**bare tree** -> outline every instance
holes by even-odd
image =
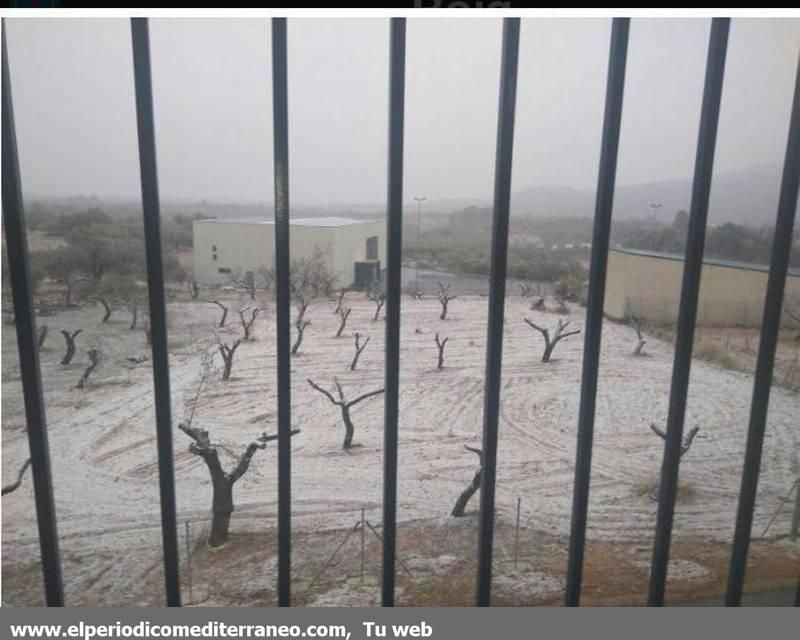
[[[531,282],[524,282],[517,284],[520,291],[520,296],[524,298],[528,298],[533,296],[536,290],[536,285]]]
[[[535,300],[531,300],[531,310],[535,310],[546,311],[546,302],[544,296],[540,296]]]
[[[251,301],[256,299],[256,285],[254,272],[250,271],[246,271],[243,276],[240,271],[231,277],[230,280],[235,286],[243,288],[250,297]]]
[[[380,286],[375,286],[367,292],[367,297],[375,304],[376,308],[372,320],[376,322],[379,318],[380,312],[385,303],[386,298],[385,294]]]
[[[482,472],[484,464],[484,459],[483,450],[464,445],[467,450],[476,454],[479,458],[479,466],[471,482],[459,496],[450,514],[455,517],[463,517],[465,514],[465,509],[467,504],[471,498],[480,488],[482,477]]]
[[[256,308],[251,310],[250,307],[244,307],[238,311],[239,314],[244,334],[243,339],[247,341],[251,340],[250,331],[256,319],[263,308]],[[245,318],[245,312],[249,310],[251,311],[251,316],[248,321]]]
[[[76,351],[75,344],[75,339],[82,331],[82,329],[77,329],[70,333],[68,330],[60,330],[65,339],[66,343],[66,352],[60,363],[62,365],[69,365]]]
[[[31,460],[32,459],[28,458],[18,472],[16,480],[12,483],[3,487],[0,494],[4,496],[14,491],[19,488],[23,479],[25,473],[27,469],[31,464]]]
[[[193,440],[188,450],[203,459],[210,473],[213,491],[212,502],[212,525],[208,541],[209,547],[218,547],[228,542],[230,518],[234,510],[233,491],[234,484],[247,472],[253,456],[257,450],[265,449],[268,442],[279,439],[277,435],[268,435],[264,433],[253,441],[242,454],[232,472],[228,473],[223,469],[218,452],[218,445],[213,444],[207,430],[194,427],[182,422],[177,426]],[[299,429],[292,429],[291,436],[299,433]]]
[[[442,282],[438,282],[439,291],[437,296],[442,307],[442,311],[440,315],[440,320],[445,320],[447,316],[449,302],[459,296],[455,295],[450,295],[449,292],[452,283],[449,283],[445,286]]]
[[[644,355],[643,348],[647,341],[643,337],[643,331],[642,333],[643,324],[639,318],[632,312],[629,315],[629,323],[636,331],[638,341],[633,353],[634,356],[640,356]]]
[[[341,337],[342,333],[345,328],[348,318],[352,310],[350,307],[344,308],[339,306],[338,312],[340,316],[340,324],[338,329],[336,333],[336,337]]]
[[[344,302],[345,295],[350,291],[350,287],[343,287],[338,290],[337,296],[337,302],[333,314],[341,314],[344,308],[343,304]]]
[[[688,433],[684,435],[681,446],[679,458],[682,458],[689,450],[700,429],[700,426],[694,426]],[[661,471],[659,474],[651,490],[650,495],[651,499],[657,500],[659,492],[661,479]],[[651,422],[651,430],[666,442],[666,432]]]
[[[224,328],[226,320],[229,309],[228,307],[217,300],[212,300],[210,299],[205,301],[216,305],[222,310],[222,314],[218,324],[218,328]]]
[[[43,324],[38,330],[37,343],[38,348],[42,348],[46,339],[48,333],[49,327],[47,324]]]
[[[197,282],[195,280],[191,280],[191,281],[187,283],[188,288],[191,299],[194,300],[198,299],[199,295],[199,290]]]
[[[227,381],[230,377],[235,352],[241,343],[241,339],[238,339],[230,346],[226,343],[219,341],[218,346],[219,351],[222,356],[224,364],[222,379]]]
[[[81,283],[88,282],[91,278],[81,275],[69,275],[62,278],[57,278],[54,282],[64,284],[65,288],[65,293],[64,306],[69,307],[73,306],[72,297],[77,286]]]
[[[444,365],[444,350],[449,338],[446,337],[442,340],[440,340],[439,333],[435,333],[435,342],[438,349],[438,362],[437,369],[441,370]]]
[[[84,389],[90,375],[92,374],[99,364],[100,360],[100,353],[98,349],[92,349],[87,352],[90,360],[90,363],[85,370],[75,388]]]
[[[559,341],[570,336],[580,334],[580,329],[564,332],[570,323],[559,319],[556,329],[551,338],[549,330],[537,325],[525,317],[524,320],[527,324],[541,333],[545,340],[545,348],[541,360],[543,362],[549,362],[552,353]]]
[[[292,355],[296,355],[298,353],[304,337],[304,330],[312,323],[308,320],[303,320],[299,315],[295,324],[297,332],[297,336],[295,342],[292,347],[291,352]]]
[[[105,296],[98,296],[94,298],[98,302],[103,306],[104,310],[104,314],[102,318],[101,322],[106,323],[110,318],[113,312],[113,308],[111,305],[111,300],[106,298]]]
[[[138,309],[140,302],[140,298],[134,297],[129,301],[128,306],[129,310],[131,313],[131,323],[129,328],[131,331],[136,329],[137,325],[138,317]]]
[[[309,258],[305,258],[293,261],[290,271],[290,290],[298,309],[298,323],[303,321],[306,311],[313,300],[321,296],[329,296],[337,277],[329,272],[322,250],[318,250]]]
[[[355,352],[350,366],[350,370],[352,371],[356,370],[357,364],[361,354],[369,341],[371,337],[367,337],[363,343],[360,342],[360,334],[356,331],[355,336]]]
[[[315,383],[310,379],[306,379],[310,386],[321,393],[333,404],[340,408],[345,428],[345,436],[343,444],[343,449],[348,450],[353,446],[352,442],[354,434],[354,426],[351,419],[350,410],[353,406],[362,401],[369,398],[380,394],[384,392],[383,388],[363,394],[355,399],[348,402],[345,398],[341,386],[336,378],[334,378],[334,384],[336,388],[338,396],[338,400],[329,392]]]

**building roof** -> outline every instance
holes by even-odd
[[[318,227],[338,227],[377,222],[373,219],[360,219],[330,216],[325,217],[299,218],[294,219],[290,218],[290,225],[295,226]],[[274,219],[246,218],[211,218],[194,221],[198,223],[248,224],[257,225],[274,225]]]
[[[713,258],[704,256],[703,263],[710,265],[749,270],[756,271],[769,272],[769,266],[760,264],[747,262]],[[622,253],[660,259],[664,259],[684,262],[684,255],[675,253],[617,247],[614,247],[609,250]],[[800,269],[789,268],[787,274],[793,276],[800,276]]]

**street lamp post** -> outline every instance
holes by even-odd
[[[414,200],[418,203],[417,235],[417,249],[419,252],[420,237],[421,215],[421,210],[422,202],[427,198],[424,196],[414,196]],[[418,258],[415,262],[415,290],[418,291],[419,289],[418,274]]]

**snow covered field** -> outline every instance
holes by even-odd
[[[67,596],[101,584],[105,603],[130,603],[129,587],[160,572],[160,536],[152,377],[147,363],[127,372],[124,359],[150,353],[142,330],[129,331],[129,315],[119,310],[108,324],[100,324],[100,308],[88,307],[44,319],[51,329],[41,356]],[[302,432],[293,439],[293,528],[298,533],[350,528],[364,507],[371,523],[381,522],[383,396],[368,399],[353,408],[356,448],[346,453],[341,447],[344,431],[338,409],[305,382],[308,377],[330,389],[336,375],[348,399],[383,386],[384,321],[372,322],[374,304],[355,293],[345,303],[353,309],[343,337],[334,338],[339,321],[331,301],[316,302],[308,311],[309,326],[299,355],[293,358],[293,423]],[[473,477],[477,458],[462,445],[480,446],[487,307],[485,297],[459,297],[451,302],[447,320],[440,322],[438,301],[403,298],[398,517],[401,522],[447,518],[455,499]],[[550,363],[541,363],[542,337],[523,322],[523,317],[553,328],[561,315],[531,311],[520,297],[507,300],[497,491],[498,519],[513,523],[518,496],[522,498],[523,526],[559,538],[569,533],[583,334],[559,342]],[[651,544],[657,505],[647,496],[662,458],[663,443],[649,428],[651,421],[664,426],[673,356],[670,345],[649,339],[643,357],[632,357],[636,334],[629,328],[605,322],[598,394],[588,533],[589,540]],[[681,465],[681,492],[675,516],[675,537],[728,541],[733,533],[753,377],[694,360],[685,425],[700,425],[700,433]],[[194,425],[208,429],[229,455],[225,461],[230,466],[255,435],[275,431],[274,308],[270,307],[255,322],[255,341],[242,344],[236,353],[231,380],[222,381],[218,373],[206,384],[194,416]],[[800,472],[800,395],[773,387],[753,532],[758,536]],[[213,346],[218,307],[201,301],[176,301],[168,304],[173,417],[186,417],[198,380],[200,352]],[[274,530],[276,505],[276,450],[257,451],[249,471],[237,484],[231,533]],[[3,485],[7,484],[28,455],[14,331],[3,327]],[[29,566],[38,556],[32,484],[28,475],[20,489],[2,500],[4,583],[15,580],[14,568]],[[176,428],[174,436],[179,519],[207,522],[210,508],[210,480],[202,460],[188,452],[189,439]],[[58,365],[64,351],[61,329],[83,328],[74,362],[66,368]],[[227,292],[232,309],[220,337],[230,343],[241,335],[238,293]],[[74,389],[92,346],[101,349],[102,362],[84,390]],[[349,370],[355,330],[371,338],[355,372]],[[434,333],[448,337],[444,370],[438,371]],[[772,525],[771,534],[787,532],[792,511],[786,507]],[[559,578],[531,572],[525,580],[552,590]],[[571,328],[583,328],[584,310],[577,308],[570,313]],[[467,511],[478,509],[477,494]]]

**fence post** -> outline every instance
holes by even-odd
[[[515,535],[514,550],[513,559],[513,566],[516,571],[518,564],[519,534],[520,524],[521,502],[521,497],[518,497],[517,504],[516,520]]]
[[[191,546],[191,538],[190,523],[187,519],[185,522],[185,534],[186,556],[187,575],[189,595],[189,603],[193,602],[193,582],[192,569]]]

